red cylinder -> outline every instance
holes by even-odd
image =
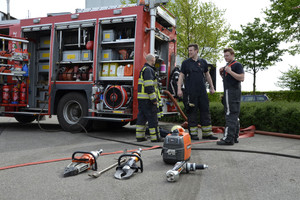
[[[91,50],[93,50],[93,41],[88,41],[86,45],[86,49]]]
[[[24,82],[22,82],[20,86],[20,104],[25,104],[26,102],[26,83]]]
[[[8,85],[4,85],[3,88],[2,96],[3,102],[4,103],[9,103],[10,101],[10,87]]]
[[[19,100],[19,89],[16,84],[13,88],[12,98],[12,102],[10,103],[14,104],[18,104]]]

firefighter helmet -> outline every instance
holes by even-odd
[[[179,125],[176,125],[171,128],[171,132],[172,132],[177,129],[179,132],[184,132],[185,131],[183,127]]]

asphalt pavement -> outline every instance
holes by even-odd
[[[189,173],[181,173],[177,182],[167,182],[166,177],[166,172],[174,167],[163,162],[160,148],[142,151],[143,172],[138,171],[128,180],[119,180],[114,178],[115,169],[108,171],[97,178],[92,178],[87,175],[93,170],[69,177],[63,177],[64,168],[71,162],[70,158],[74,151],[93,151],[101,148],[106,155],[101,155],[97,161],[99,170],[103,169],[114,163],[121,153],[113,154],[118,151],[146,148],[142,146],[164,145],[161,143],[151,143],[149,140],[138,144],[135,139],[135,126],[126,126],[120,129],[98,127],[90,133],[71,133],[62,131],[55,118],[42,121],[40,125],[45,130],[41,130],[36,122],[29,124],[19,124],[12,118],[1,117],[0,122],[0,168],[22,164],[61,159],[59,161],[0,170],[0,200],[39,200],[44,199],[67,200],[72,199],[79,200],[120,199],[129,200],[184,199],[191,200],[195,199],[216,200],[269,200],[290,200],[299,199],[300,193],[300,159],[260,153],[250,153],[236,151],[241,150],[257,151],[289,155],[300,156],[300,140],[258,135],[253,137],[240,139],[239,143],[232,146],[217,146],[215,141],[197,144],[193,144],[193,148],[197,148],[201,150],[192,150],[191,158],[189,162],[199,164],[207,164],[209,169],[193,171]],[[170,129],[174,124],[160,122],[161,128]],[[221,139],[222,134],[216,134]]]

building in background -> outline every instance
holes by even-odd
[[[7,16],[9,15],[1,11],[0,12],[0,21],[4,21],[8,20],[8,17],[10,17],[10,20],[15,20],[16,18],[11,16]]]
[[[121,0],[86,0],[85,7],[86,8],[100,7],[104,7],[111,6],[121,5]]]

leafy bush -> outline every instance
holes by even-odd
[[[269,97],[270,101],[281,101],[296,102],[300,102],[300,92],[299,90],[297,91],[280,91],[262,92],[256,92],[257,95],[261,94],[265,94]],[[208,95],[210,102],[220,102],[220,99],[223,94],[223,92],[217,92],[213,94],[208,94]],[[244,92],[246,91],[242,92],[242,95],[249,95],[253,93],[251,92]]]
[[[247,127],[251,125],[255,125],[257,130],[276,132],[291,134],[300,134],[300,102],[288,102],[284,101],[280,102],[274,102],[270,101],[265,103],[257,102],[248,102],[250,103],[242,102],[241,107],[240,119],[241,127]],[[210,110],[211,114],[212,124],[216,126],[225,126],[224,106],[219,102],[210,102]],[[181,116],[164,117],[164,121],[182,123],[185,121]],[[183,110],[183,105],[181,102],[180,106]]]

